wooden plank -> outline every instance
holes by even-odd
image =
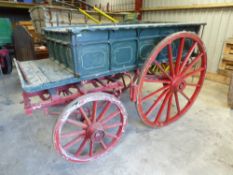
[[[36,63],[38,68],[44,73],[49,81],[50,82],[60,81],[61,80],[71,78],[73,77],[73,73],[67,68],[62,64],[56,63],[54,63],[54,61],[50,59],[43,59],[45,60],[41,60]]]
[[[23,73],[25,78],[28,82],[30,84],[35,86],[40,84],[44,84],[49,82],[49,80],[43,72],[37,67],[33,61],[27,61],[29,62],[24,62],[20,63],[20,67]]]
[[[233,62],[233,54],[223,54],[223,56],[222,60],[225,61],[229,61]]]
[[[21,71],[24,73],[24,76],[28,83],[29,84],[33,86],[39,86],[45,84],[54,82],[73,77],[73,76],[64,66],[57,63],[49,59],[43,59],[45,60],[27,61],[18,63],[20,64]]]
[[[77,78],[69,71],[63,66],[59,64],[58,64],[50,59],[38,60],[20,62],[15,59],[14,60],[17,70],[22,88],[24,91],[32,93],[33,92],[37,92],[43,90],[51,89],[57,87],[63,86],[65,85],[79,82],[80,80]],[[33,62],[37,68],[36,67],[37,70],[33,69],[31,70],[33,75],[39,69],[40,73],[39,77],[41,78],[41,77],[45,76],[47,80],[38,82],[40,81],[33,83],[32,85],[32,81],[30,76],[23,76],[27,74],[29,74],[24,71],[29,64],[31,64],[27,62]]]

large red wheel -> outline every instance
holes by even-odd
[[[80,97],[75,100],[67,106],[58,120],[55,126],[54,133],[54,142],[55,148],[66,160],[74,162],[86,162],[97,158],[110,151],[117,143],[121,137],[126,125],[127,119],[127,114],[125,109],[122,103],[115,97],[109,94],[103,93],[92,93]]]
[[[138,112],[143,122],[150,127],[161,127],[177,120],[191,107],[200,91],[204,81],[206,71],[207,57],[204,45],[200,38],[195,34],[188,32],[180,32],[171,35],[162,40],[154,49],[148,59],[145,63],[140,76],[138,90],[137,103],[136,103]],[[155,66],[157,71],[151,71]]]

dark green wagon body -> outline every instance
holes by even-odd
[[[107,75],[133,70],[141,66],[148,57],[155,45],[168,35],[181,31],[190,31],[198,34],[204,24],[200,23],[145,23],[143,24],[102,25],[100,26],[95,25],[83,26],[85,25],[67,27],[51,28],[45,28],[45,34],[49,50],[50,57],[68,68],[82,80],[96,78]],[[161,53],[158,60],[163,61],[164,55]],[[174,53],[176,53],[177,47],[173,45]]]

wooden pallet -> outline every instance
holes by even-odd
[[[219,73],[229,77],[231,77],[231,75],[233,72],[233,38],[229,38],[224,44],[222,58],[219,65]]]

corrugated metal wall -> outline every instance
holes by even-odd
[[[206,9],[184,10],[161,11],[153,12],[143,12],[143,20],[148,21],[172,21],[195,22],[206,22],[207,24],[204,32],[203,39],[206,45],[208,57],[208,71],[213,72],[217,72],[219,63],[221,56],[223,46],[223,42],[229,37],[233,37],[233,8],[220,8],[216,9]],[[165,0],[158,0],[154,1],[148,0],[144,0],[144,8],[151,8],[161,6],[165,7],[168,6],[175,6],[197,4],[219,3],[228,2],[233,2],[233,0],[181,0],[177,1]]]
[[[99,6],[100,3],[101,5],[102,10],[106,10],[107,3],[111,4],[110,5],[110,11],[124,11],[133,10],[134,8],[134,4],[135,0],[88,0],[86,1],[90,4]]]

